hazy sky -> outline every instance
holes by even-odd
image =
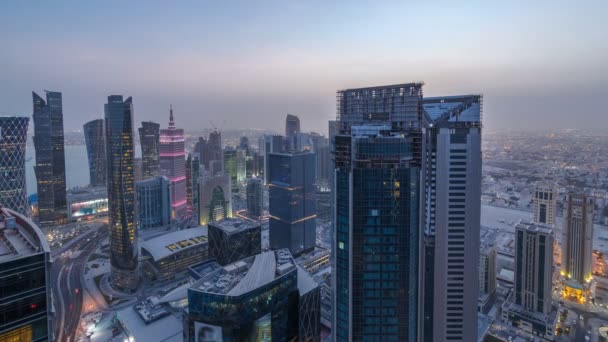
[[[327,120],[335,117],[335,90],[346,88],[424,80],[426,96],[483,93],[485,129],[588,128],[608,125],[608,1],[569,1],[565,2],[469,1],[236,1],[75,1],[0,1],[0,114],[32,115],[31,91],[54,90],[63,92],[66,130],[79,129],[87,120],[102,117],[107,94],[133,95],[136,121],[152,120],[167,124],[169,103],[173,104],[178,126],[194,129],[211,127],[210,122],[229,128],[256,127],[283,130],[285,113],[299,115],[303,130],[327,131]]]

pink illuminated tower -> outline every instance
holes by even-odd
[[[171,187],[172,219],[179,220],[186,216],[186,186],[184,130],[175,127],[172,105],[170,108],[170,119],[168,129],[160,129],[160,172],[162,176],[166,176],[171,182]]]

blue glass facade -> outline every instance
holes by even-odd
[[[107,175],[106,166],[105,141],[104,119],[97,119],[99,120],[94,120],[87,123],[83,126],[88,159],[90,179],[90,185],[93,187],[97,187],[106,186],[106,179]]]

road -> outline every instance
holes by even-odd
[[[55,305],[56,311],[56,318],[54,321],[54,330],[57,341],[73,341],[80,318],[83,304],[83,288],[82,281],[87,260],[91,254],[95,251],[98,242],[103,240],[107,234],[107,226],[105,226],[91,235],[91,237],[78,242],[67,252],[56,257],[53,263],[51,271],[51,278],[53,282],[54,297],[56,301]]]

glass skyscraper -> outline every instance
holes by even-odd
[[[301,152],[285,154],[273,153],[269,154],[268,170],[269,192],[269,235],[271,249],[288,248],[294,256],[313,249],[316,242],[316,219],[317,213],[316,209],[315,164],[315,154],[310,152]]]
[[[97,187],[106,186],[106,180],[107,174],[106,165],[105,140],[104,119],[98,119],[88,122],[83,126],[86,146],[88,159],[90,179],[90,186]]]
[[[33,140],[36,153],[36,162],[35,171],[37,182],[37,186],[39,221],[41,226],[51,226],[67,222],[65,166],[63,119],[62,104],[62,93],[46,91],[46,101],[33,91],[33,112],[34,134]]]
[[[139,277],[137,237],[138,233],[135,211],[134,154],[133,132],[134,128],[134,118],[132,98],[130,97],[123,101],[123,95],[110,95],[105,106],[105,118],[107,165],[108,176],[107,181],[109,206],[110,234],[111,281],[115,288],[129,292],[135,291],[138,287]]]
[[[169,125],[167,129],[161,129],[160,134],[160,171],[162,176],[166,176],[171,182],[172,188],[171,195],[172,219],[179,220],[186,216],[187,199],[185,161],[185,148],[184,131],[180,128],[176,128],[172,109],[171,107],[170,114]]]
[[[4,116],[0,116],[0,205],[15,211],[23,215],[27,215],[28,211],[25,170],[25,160],[27,136],[29,117]]]
[[[187,201],[187,210],[188,214],[194,218],[195,222],[199,222],[199,192],[200,164],[198,156],[192,154],[188,154],[186,161],[186,179]]]
[[[142,160],[142,175],[143,179],[155,177],[160,175],[159,142],[160,136],[160,124],[149,121],[144,121],[138,130],[139,132]]]
[[[337,92],[339,131],[335,137],[335,194],[333,287],[334,291],[334,321],[332,327],[333,341],[381,340],[386,341],[417,341],[419,326],[420,265],[421,179],[423,167],[423,128],[425,124],[422,109],[422,84],[414,83],[389,86],[342,90]]]

